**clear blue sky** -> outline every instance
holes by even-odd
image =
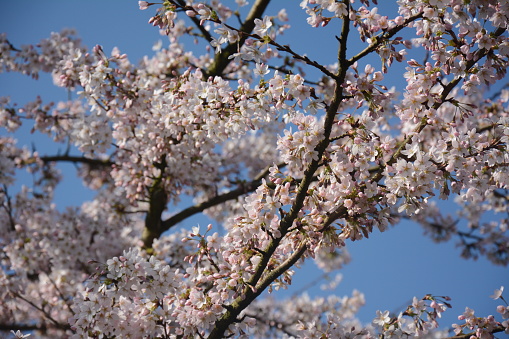
[[[425,235],[419,226],[408,222],[404,222],[383,234],[375,232],[369,239],[347,244],[353,260],[342,272],[343,281],[334,292],[339,295],[350,295],[353,289],[358,289],[366,295],[367,304],[359,314],[362,321],[369,322],[374,318],[376,309],[399,311],[415,296],[421,297],[428,293],[451,296],[453,308],[444,314],[443,326],[457,322],[456,317],[464,311],[465,306],[470,306],[480,315],[496,314],[495,307],[500,303],[489,298],[494,289],[509,282],[508,268],[496,267],[483,258],[475,262],[461,259],[454,243],[434,244]],[[166,40],[158,34],[158,30],[147,23],[154,10],[139,11],[136,0],[80,0],[53,1],[47,0],[32,1],[20,0],[11,1],[1,0],[0,32],[5,32],[13,45],[31,44],[49,36],[51,31],[58,31],[66,27],[75,28],[86,45],[91,48],[96,44],[102,44],[107,55],[115,45],[133,61],[139,60],[144,55],[151,55],[153,43],[160,39]],[[54,87],[49,75],[36,82],[18,75],[0,74],[0,96],[11,96],[12,100],[21,104],[34,99],[39,93],[45,102],[67,100],[67,93],[61,89]],[[326,34],[339,29],[332,24],[325,30],[309,30],[305,21],[291,21],[292,26],[297,27],[297,33],[285,34],[280,42],[286,44],[300,52],[306,52],[313,58],[326,63],[334,62],[336,55],[334,36],[330,35],[325,43],[317,44],[317,38],[322,39]],[[73,180],[73,166],[63,167],[66,180],[58,192],[56,201],[58,205],[78,204],[85,199],[90,199],[92,194],[83,189],[79,180]],[[294,280],[297,289],[313,280],[320,272],[310,264],[296,273]],[[305,17],[298,5],[299,1],[277,0],[274,4],[287,7],[290,19]],[[35,139],[42,154],[48,154],[55,149],[41,150],[47,145],[38,138],[27,133],[18,133],[19,144],[28,144]],[[395,83],[385,82],[387,86],[402,84],[402,76],[390,77]],[[272,10],[268,14],[276,15],[277,11]],[[319,37],[306,32],[317,33]],[[291,290],[283,293],[289,296]]]

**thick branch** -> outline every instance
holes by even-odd
[[[46,163],[47,162],[65,162],[82,163],[95,166],[109,166],[113,165],[113,162],[106,160],[88,158],[81,156],[58,155],[56,156],[45,156],[41,157],[41,160]]]
[[[163,233],[162,228],[162,221],[161,217],[167,204],[167,194],[163,186],[162,178],[160,176],[149,190],[149,209],[145,218],[145,225],[142,236],[142,240],[145,248],[149,248],[152,246],[153,240],[159,237]]]
[[[206,209],[237,198],[247,193],[252,192],[261,184],[263,178],[267,176],[269,172],[269,166],[261,172],[250,182],[240,184],[239,187],[226,193],[213,197],[203,202],[187,208],[167,219],[162,221],[159,228],[153,228],[152,235],[144,240],[145,247],[151,247],[153,240],[159,237],[163,233],[182,221],[198,213],[202,212]],[[284,164],[279,165],[284,167]]]
[[[269,285],[285,272],[291,268],[302,256],[305,252],[307,248],[307,242],[302,242],[296,251],[275,269],[270,271],[259,283],[256,287],[256,290],[259,291],[259,294],[265,290]]]
[[[306,242],[303,242],[295,252],[277,268],[269,273],[256,287],[253,291],[250,287],[246,287],[245,293],[235,299],[228,309],[218,321],[216,321],[214,328],[207,339],[218,338],[224,338],[224,333],[230,324],[236,320],[241,311],[248,307],[272,282],[296,263],[306,251]],[[264,257],[271,257],[274,251],[272,253],[264,255]],[[274,250],[278,246],[275,245]]]
[[[202,212],[206,209],[237,198],[247,193],[252,192],[261,184],[261,179],[256,179],[248,183],[241,184],[238,188],[217,196],[213,197],[208,200],[185,209],[171,217],[162,222],[162,232],[166,231],[180,222],[191,216]]]
[[[241,34],[239,42],[231,43],[219,53],[215,55],[214,61],[205,75],[212,76],[216,76],[221,75],[232,59],[228,59],[228,57],[237,52],[244,44],[250,33],[251,33],[255,26],[254,19],[260,19],[267,7],[271,0],[256,0],[251,9],[246,19],[242,25],[239,30],[246,34]]]
[[[0,190],[0,193],[3,193],[4,197],[4,204],[1,205],[5,210],[8,216],[9,220],[10,229],[11,231],[15,231],[15,227],[16,223],[13,214],[13,209],[10,195],[8,194],[8,190],[7,185],[3,184],[3,189]]]

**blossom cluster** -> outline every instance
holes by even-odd
[[[143,337],[150,333],[153,336],[162,335],[171,322],[172,300],[164,297],[175,294],[183,275],[172,269],[163,262],[151,257],[147,260],[140,256],[137,250],[124,251],[122,256],[109,259],[99,273],[92,277],[92,282],[83,293],[83,300],[74,305],[74,315],[70,322],[76,338],[86,338],[97,335],[116,336],[138,338]],[[165,319],[161,324],[160,318]]]
[[[497,312],[504,318],[503,322],[498,322],[493,315],[486,317],[476,317],[474,310],[467,307],[462,315],[458,316],[458,320],[466,322],[463,324],[453,324],[454,331],[457,336],[467,331],[471,332],[475,338],[494,338],[493,333],[500,332],[504,332],[505,334],[509,334],[509,312],[509,306],[502,295],[504,290],[504,286],[500,286],[502,288],[495,290],[495,294],[491,296],[494,300],[500,299],[505,302],[505,305],[499,305],[497,308]]]
[[[108,55],[99,44],[88,51],[71,30],[55,33],[38,44],[18,48],[4,34],[0,35],[0,72],[16,72],[37,78],[41,72],[51,73],[54,84],[78,95],[74,100],[48,104],[41,97],[19,106],[7,97],[0,98],[0,128],[12,134],[26,125],[71,148],[66,154],[49,155],[18,145],[13,135],[0,137],[0,254],[3,263],[0,273],[0,319],[13,319],[8,326],[16,337],[27,336],[16,329],[27,328],[41,337],[262,337],[433,337],[444,337],[437,321],[449,305],[449,298],[427,295],[396,316],[380,310],[371,324],[362,324],[355,316],[365,300],[359,291],[348,297],[312,297],[304,294],[284,301],[260,296],[290,287],[296,270],[309,260],[329,274],[349,263],[348,241],[360,241],[376,230],[383,232],[402,218],[413,218],[436,242],[457,238],[465,258],[484,256],[499,266],[509,264],[508,207],[509,91],[486,95],[504,76],[509,65],[508,6],[504,1],[398,0],[398,14],[384,15],[374,1],[303,0],[300,5],[312,28],[341,22],[336,65],[326,66],[282,43],[282,33],[289,28],[285,9],[272,16],[264,13],[268,0],[257,1],[240,26],[235,23],[247,2],[238,0],[236,9],[218,1],[165,1],[161,4],[139,1],[140,10],[157,8],[150,22],[169,37],[168,47],[156,43],[154,55],[134,64],[117,47]],[[62,178],[56,163],[69,160],[78,166],[77,174],[96,195],[79,207],[57,208],[54,197]],[[508,328],[509,308],[498,306],[501,322],[493,316],[477,317],[470,308],[460,317],[466,323],[453,326],[457,335],[471,330],[478,337],[489,337]],[[461,222],[437,208],[434,198],[449,199],[455,193]],[[396,72],[395,62],[406,62],[405,83],[399,95],[386,73]],[[204,230],[187,219],[201,211],[215,220]],[[188,52],[182,42],[187,35],[204,42],[203,51]],[[19,187],[16,177],[25,168],[33,178],[33,184]],[[362,46],[350,56],[353,26]],[[194,198],[193,205],[178,212],[174,204]],[[179,232],[170,229],[181,221],[186,228]],[[502,217],[485,222],[487,213]],[[429,55],[422,62],[418,51]],[[494,295],[501,298],[503,288]]]

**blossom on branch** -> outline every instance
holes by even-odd
[[[0,34],[0,72],[15,72],[35,78],[49,72],[55,85],[69,92],[69,100],[55,103],[39,96],[20,104],[6,96],[0,98],[0,127],[7,134],[0,136],[0,299],[0,333],[21,338],[31,335],[49,338],[193,338],[252,337],[359,338],[444,337],[450,334],[441,321],[451,305],[449,297],[426,294],[398,312],[377,311],[371,323],[363,324],[356,316],[366,297],[358,290],[345,297],[299,293],[285,300],[270,295],[292,287],[301,266],[312,261],[327,277],[352,261],[347,247],[406,219],[414,220],[436,242],[455,241],[466,260],[483,256],[495,265],[509,265],[509,170],[509,90],[496,91],[509,67],[508,5],[503,1],[399,0],[393,13],[371,1],[304,0],[299,4],[308,24],[317,30],[312,44],[289,44],[282,33],[290,29],[289,11],[280,8],[274,14],[268,0],[255,0],[248,11],[243,9],[249,2],[193,1],[137,2],[141,10],[157,7],[150,22],[169,38],[166,47],[162,41],[153,48],[154,54],[134,63],[117,48],[108,54],[99,44],[89,51],[72,30],[54,33],[37,44],[18,46],[4,34]],[[499,332],[509,333],[508,304],[496,306],[497,316],[479,316],[468,306],[451,329],[457,336],[491,338]],[[62,182],[61,162],[73,162],[78,177],[95,195],[80,206],[57,206],[56,193]],[[324,64],[301,46],[321,46],[328,25],[335,25],[333,65]],[[25,145],[16,137],[25,130],[42,133],[67,151],[49,155],[43,145]],[[455,201],[458,213],[451,215],[439,205],[438,199]],[[202,213],[212,220],[202,228],[191,218]],[[490,297],[505,303],[502,286]],[[188,36],[199,45],[191,52],[185,48]],[[20,186],[21,171],[32,177]],[[337,286],[339,275],[328,287]]]

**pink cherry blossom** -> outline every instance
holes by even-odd
[[[451,308],[450,297],[431,295],[416,297],[397,314],[378,310],[371,324],[363,324],[356,315],[366,300],[356,289],[350,296],[312,297],[305,292],[287,300],[269,295],[291,287],[301,266],[312,261],[327,277],[350,262],[349,241],[363,241],[374,232],[383,232],[403,219],[412,219],[436,242],[455,241],[466,260],[484,256],[495,265],[509,264],[509,222],[507,215],[509,117],[507,89],[493,94],[492,87],[501,85],[509,66],[508,7],[503,1],[397,1],[398,13],[389,13],[374,1],[304,0],[299,4],[307,23],[316,29],[317,47],[326,27],[336,25],[334,64],[326,65],[288,43],[283,32],[290,29],[288,12],[282,8],[271,14],[266,0],[256,1],[246,15],[236,8],[249,5],[239,0],[231,7],[226,1],[138,3],[140,10],[155,9],[150,22],[168,36],[167,46],[157,43],[152,54],[135,64],[116,47],[109,55],[100,44],[88,51],[73,31],[65,30],[33,45],[8,40],[7,34],[0,34],[0,72],[16,72],[36,79],[48,72],[56,86],[69,92],[69,101],[52,103],[41,97],[20,104],[6,96],[0,98],[0,126],[7,134],[0,136],[0,218],[2,266],[0,273],[0,332],[18,337],[75,338],[98,337],[138,338],[305,337],[309,338],[446,337],[442,315]],[[458,335],[490,338],[498,332],[509,333],[507,304],[494,307],[498,315],[484,317],[467,307],[452,329]],[[74,162],[77,176],[95,195],[80,206],[61,208],[54,203],[57,189],[64,184],[58,163]],[[24,128],[47,135],[66,152],[45,154],[15,138]],[[455,216],[440,208],[438,199],[455,201],[459,209]],[[213,220],[200,227],[191,217],[201,212]],[[23,186],[17,181],[23,170],[31,176],[31,183]],[[191,52],[183,47],[189,36],[200,46]],[[505,303],[502,286],[491,297]],[[391,81],[397,77],[403,78],[403,87]],[[329,287],[339,284],[339,273]]]

